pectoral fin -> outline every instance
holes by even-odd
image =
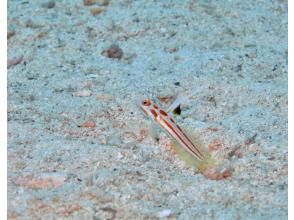
[[[150,121],[149,127],[148,132],[149,130],[149,134],[152,138],[155,143],[158,143],[159,141],[159,132],[158,128],[154,122],[152,121]]]

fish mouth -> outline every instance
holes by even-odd
[[[144,98],[137,98],[135,101],[136,106],[140,109],[144,116],[149,117],[148,113],[146,111],[142,106],[142,100],[144,100]]]

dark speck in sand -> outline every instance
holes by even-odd
[[[110,47],[104,50],[103,50],[101,54],[104,56],[109,57],[107,58],[117,59],[121,59],[123,55],[123,51],[122,50],[118,45],[112,44]]]
[[[277,64],[273,66],[275,67],[272,68],[272,71],[276,71],[278,69],[278,65]]]

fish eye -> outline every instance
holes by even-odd
[[[150,100],[147,99],[142,101],[142,105],[146,106],[150,106],[151,105]]]

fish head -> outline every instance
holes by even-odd
[[[151,111],[150,111],[152,108],[152,100],[150,99],[142,99],[144,100],[139,100],[137,104],[146,117],[152,117]]]

